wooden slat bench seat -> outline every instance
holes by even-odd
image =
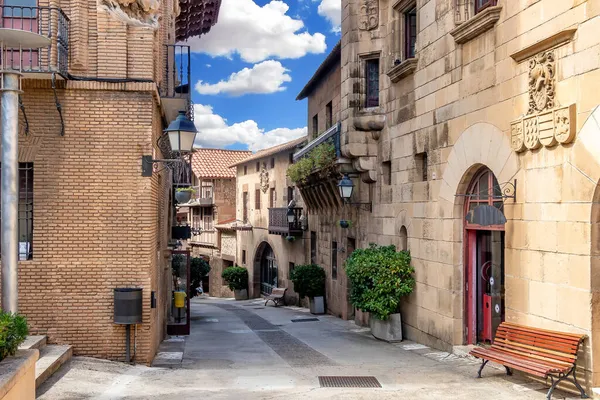
[[[490,361],[503,365],[506,369],[508,375],[512,374],[511,369],[516,369],[541,378],[551,378],[551,386],[547,394],[547,399],[550,400],[553,392],[560,381],[567,380],[572,381],[580,392],[583,399],[588,397],[576,378],[576,365],[578,348],[586,335],[566,333],[530,327],[504,322],[498,328],[493,343],[490,348],[476,347],[469,354],[482,360],[482,364],[478,372],[478,377],[481,378],[481,373],[486,364]]]
[[[273,302],[276,307],[280,305],[281,304],[285,305],[285,298],[284,296],[287,290],[287,288],[273,288],[271,294],[265,296],[266,301],[265,302],[265,306],[267,305],[268,301],[273,301]]]

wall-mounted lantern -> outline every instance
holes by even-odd
[[[350,203],[350,199],[352,196],[354,187],[354,183],[347,173],[345,174],[339,182],[338,187],[340,194],[340,196],[345,204],[350,205],[357,206],[362,208],[370,212],[372,211],[372,203]]]

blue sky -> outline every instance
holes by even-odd
[[[339,39],[339,24],[341,17],[341,0],[222,0],[219,20],[208,34],[188,41],[192,48],[192,73],[193,101],[195,105],[195,121],[199,131],[196,145],[205,147],[258,150],[291,140],[305,134],[307,121],[307,100],[295,101],[297,95]]]

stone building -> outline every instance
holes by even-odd
[[[32,334],[46,334],[50,343],[73,344],[75,354],[123,360],[125,351],[125,326],[113,324],[113,289],[119,287],[141,287],[143,291],[143,321],[136,329],[136,361],[150,362],[164,334],[169,298],[166,252],[169,238],[172,176],[170,170],[159,163],[151,177],[142,177],[142,155],[158,159],[171,157],[171,150],[162,131],[180,109],[189,107],[189,75],[175,76],[182,54],[186,63],[189,47],[174,45],[177,36],[179,40],[206,32],[216,21],[220,2],[208,0],[190,1],[181,8],[177,1],[169,0],[149,4],[145,1],[50,2],[39,0],[32,17],[44,23],[22,23],[29,9],[3,5],[3,27],[34,31],[48,39],[48,47],[38,49],[3,49],[2,59],[7,69],[22,66],[23,76],[19,125],[20,200],[19,209],[19,312],[26,316]],[[191,19],[190,4],[197,6]]]
[[[342,0],[341,89],[341,149],[338,172],[300,186],[302,196],[308,204],[311,227],[319,238],[319,262],[332,274],[330,251],[326,246],[330,241],[345,249],[374,242],[410,250],[416,273],[416,289],[403,303],[402,316],[406,338],[449,351],[455,346],[488,341],[502,320],[587,335],[578,363],[587,387],[600,385],[600,309],[598,305],[599,225],[600,133],[598,37],[600,7],[596,1],[500,0]],[[351,207],[325,201],[339,198],[335,185],[342,172],[347,172],[356,184]],[[336,220],[353,218],[352,229],[337,229]],[[343,306],[329,309],[335,314],[343,314]],[[335,291],[347,291],[343,281]]]
[[[293,285],[289,279],[289,273],[297,265],[306,263],[305,250],[305,241],[309,239],[305,231],[308,222],[306,218],[303,202],[295,187],[286,176],[287,167],[292,163],[292,155],[306,140],[306,136],[286,143],[260,151],[242,161],[232,165],[237,168],[237,220],[234,226],[237,232],[237,264],[249,270],[249,297],[259,297],[263,294],[269,294],[274,287],[289,287],[285,300],[295,305],[298,296],[293,292]],[[295,217],[294,223],[288,223],[287,214],[291,210]]]
[[[192,173],[192,185],[196,190],[194,198],[188,203],[182,205],[179,211],[186,210],[187,214],[186,218],[192,229],[192,236],[188,243],[194,256],[203,256],[207,258],[211,267],[209,275],[209,295],[217,297],[232,297],[233,293],[222,282],[221,273],[224,268],[235,264],[236,248],[236,234],[231,225],[236,219],[236,169],[231,167],[232,164],[240,161],[252,155],[251,151],[243,151],[199,148],[194,150],[191,163]]]

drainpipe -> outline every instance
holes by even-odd
[[[6,70],[1,73],[2,78],[1,97],[1,140],[2,144],[1,161],[1,247],[2,301],[2,308],[5,312],[18,313],[18,282],[17,278],[18,262],[18,182],[19,175],[18,156],[18,98],[20,91],[20,85],[21,73]]]

